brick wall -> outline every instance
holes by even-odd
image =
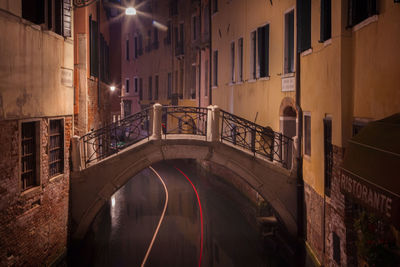
[[[47,152],[48,142],[48,118],[39,118],[40,124],[40,186],[21,192],[19,170],[20,166],[19,159],[19,121],[0,121],[0,197],[0,266],[14,265],[19,266],[25,265],[36,266],[47,264],[53,261],[59,256],[66,251],[67,237],[68,204],[69,184],[69,151],[72,126],[72,117],[65,117],[65,127],[64,131],[65,141],[64,149],[65,153],[64,164],[64,174],[48,178],[48,156]]]

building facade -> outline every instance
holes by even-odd
[[[212,103],[230,112],[293,137],[297,136],[300,142],[302,170],[298,177],[304,182],[304,237],[307,250],[317,264],[327,266],[354,266],[365,261],[357,252],[358,239],[355,224],[361,206],[340,188],[344,156],[350,139],[369,122],[381,119],[400,112],[398,83],[399,71],[399,53],[393,52],[398,50],[400,31],[400,4],[390,0],[377,1],[373,0],[363,1],[346,0],[264,1],[253,0],[241,1],[221,1],[215,0],[211,2],[212,24],[211,49],[212,66],[211,70],[212,94]]]
[[[115,1],[104,1],[100,2],[95,2],[87,6],[82,7],[78,6],[75,7],[74,41],[74,58],[75,62],[74,79],[75,94],[74,95],[74,113],[75,135],[81,136],[93,129],[97,129],[110,123],[115,120],[120,116],[118,103],[120,93],[118,85],[120,78],[120,47],[119,43],[120,37],[120,23],[117,18],[120,12],[117,7]],[[111,86],[116,87],[115,91],[110,90]]]
[[[208,86],[201,84],[200,76],[207,76],[207,69],[204,64],[209,64],[207,48],[209,43],[209,30],[205,31],[203,27],[209,27],[210,23],[205,23],[204,18],[209,21],[209,17],[207,1],[188,1],[177,0],[173,1],[140,1],[136,3],[137,16],[125,16],[123,19],[121,39],[122,60],[121,65],[122,72],[121,83],[122,113],[124,117],[128,116],[157,102],[166,105],[176,105],[191,106],[208,105]],[[205,91],[199,93],[199,88]]]
[[[4,38],[0,38],[0,82],[0,111],[0,218],[0,265],[5,266],[39,265],[50,264],[66,252],[67,236],[69,181],[69,155],[70,139],[73,133],[73,29],[72,25],[73,11],[71,1],[67,0],[60,1],[2,0],[0,4],[0,32]]]
[[[320,263],[329,266],[353,266],[364,261],[357,254],[357,237],[355,226],[358,206],[349,195],[343,194],[340,185],[343,162],[351,137],[359,132],[369,122],[382,119],[400,112],[400,93],[397,88],[400,63],[400,56],[397,52],[400,39],[400,4],[390,0],[377,1],[373,0],[359,2],[351,0],[331,1],[317,1],[311,0],[307,14],[311,21],[309,25],[311,41],[307,50],[300,55],[301,75],[301,105],[303,112],[303,173],[307,221],[306,240]],[[390,138],[391,133],[387,132],[381,135],[379,139]],[[377,146],[379,141],[372,141],[372,146]],[[391,184],[394,188],[395,179]],[[398,146],[392,142],[392,147]]]

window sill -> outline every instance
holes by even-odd
[[[256,79],[251,79],[246,81],[249,83],[253,83],[257,81]]]
[[[374,15],[372,16],[367,18],[361,22],[352,27],[353,32],[355,32],[374,22],[378,21],[378,15]]]
[[[262,77],[258,78],[258,80],[263,81],[269,81],[270,80],[270,76],[265,76],[267,77]]]
[[[230,86],[232,86],[236,84],[235,82],[231,82],[227,84]]]
[[[301,53],[302,58],[303,57],[311,54],[313,50],[311,49],[313,48],[310,48],[306,50]]]
[[[303,157],[304,159],[310,162],[311,160],[311,155],[304,154]]]
[[[213,89],[217,89],[218,88],[218,84],[217,86],[213,85],[212,88]]]
[[[60,173],[62,174],[58,174],[50,178],[49,181],[50,183],[57,182],[59,180],[64,178],[64,173]]]
[[[237,85],[243,84],[243,81],[240,81],[236,82],[236,86]]]
[[[30,197],[41,191],[41,186],[39,185],[34,187],[21,192],[21,196],[29,198]]]
[[[332,44],[332,38],[328,39],[324,41],[323,42],[323,46],[326,47]]]
[[[281,78],[282,79],[289,78],[290,77],[294,77],[295,76],[295,72],[290,72],[292,73],[287,73],[282,75]]]

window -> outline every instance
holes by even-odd
[[[147,33],[147,44],[145,48],[146,53],[147,52],[150,52],[152,47],[150,46],[152,46],[151,39],[151,30],[148,30]]]
[[[131,115],[131,104],[132,104],[131,100],[123,100],[124,110],[124,116],[125,118]]]
[[[332,139],[332,122],[331,118],[327,117],[328,118],[325,118],[323,122],[324,126],[324,166],[325,188],[325,194],[330,197],[331,186],[332,174],[333,160]]]
[[[158,49],[159,43],[159,35],[158,30],[155,26],[154,31],[154,36],[153,49]]]
[[[378,14],[377,4],[377,0],[349,0],[348,9],[348,27],[351,27],[361,22],[367,18],[374,15]]]
[[[56,120],[50,120],[49,146],[49,176],[52,177],[56,175],[64,172],[64,128],[62,119],[58,119]]]
[[[305,155],[311,156],[311,115],[309,114],[305,114],[304,117],[304,151]]]
[[[209,84],[208,78],[209,76],[208,72],[209,70],[209,63],[208,59],[206,59],[205,64],[205,74],[204,72],[205,78],[205,88],[204,92],[205,96],[208,96]]]
[[[157,100],[158,100],[159,88],[159,77],[157,74],[155,77],[155,94],[154,99]]]
[[[284,53],[284,72],[285,74],[294,72],[294,12],[293,10],[285,14],[285,34]]]
[[[179,98],[182,99],[183,99],[184,83],[184,69],[183,62],[179,62],[181,63],[180,69],[180,73],[179,78],[180,78],[179,83]]]
[[[320,41],[323,42],[331,38],[331,0],[321,0],[321,6],[320,25]]]
[[[169,100],[172,96],[172,74],[170,73],[168,73],[167,90],[167,96]]]
[[[129,93],[129,88],[130,90],[129,85],[130,87],[129,83],[129,79],[127,77],[126,82],[125,90],[126,88],[126,93]]]
[[[191,74],[190,72],[191,78],[191,86],[190,90],[191,88],[190,97],[193,99],[197,98],[196,97],[196,76],[197,78],[196,74],[197,70],[196,66],[192,66],[191,69]]]
[[[136,94],[138,91],[138,78],[136,77],[134,77],[134,90]]]
[[[143,99],[143,81],[141,77],[139,80],[139,100],[142,101]]]
[[[138,39],[139,46],[138,53],[139,56],[143,54],[143,38],[142,34],[139,34]]]
[[[126,60],[130,61],[129,60],[129,39],[127,39],[126,42]]]
[[[152,100],[153,96],[152,95],[152,78],[150,75],[149,79],[148,90],[148,100]]]
[[[243,81],[243,38],[240,38],[238,41],[238,81]]]
[[[166,45],[170,45],[171,43],[171,21],[168,21],[167,26],[167,31],[166,36],[164,40],[164,44]]]
[[[256,31],[253,31],[251,34],[251,41],[250,50],[251,48],[250,55],[250,75],[251,79],[256,79],[256,58],[257,53],[256,50]]]
[[[258,66],[259,70],[258,73],[259,77],[265,77],[269,76],[269,24],[266,25],[257,29],[258,45]]]
[[[170,1],[169,10],[169,14],[172,16],[174,16],[178,14],[178,0],[172,0]]]
[[[38,137],[39,123],[37,122],[27,122],[21,124],[21,182],[22,190],[26,190],[35,186],[39,186],[38,177],[38,173],[39,143]]]
[[[212,0],[212,8],[213,14],[217,12],[218,12],[218,0]]]
[[[218,86],[218,51],[214,51],[213,54],[213,86]]]
[[[231,61],[230,59],[231,67],[231,76],[230,80],[233,84],[235,81],[235,42],[232,42],[231,45],[230,54],[231,52]]]
[[[197,31],[196,26],[197,28],[196,23],[196,16],[193,16],[192,19],[192,37],[194,41],[197,39]]]
[[[298,52],[302,52],[311,48],[311,0],[301,0],[303,1],[298,1],[297,10],[298,10],[297,19],[297,26],[298,24],[297,31],[297,36]]]
[[[65,37],[71,37],[71,0],[22,0],[22,17],[36,24],[43,25],[47,30],[52,31],[56,33]]]
[[[92,20],[92,16],[89,16],[90,38],[90,75],[96,77],[98,76],[98,40],[97,36],[98,28],[97,22]]]
[[[340,265],[340,259],[341,261],[340,252],[340,239],[338,235],[334,232],[332,232],[333,238],[333,257],[336,263]]]
[[[135,44],[134,57],[137,58],[138,58],[138,37],[134,37],[134,46]]]

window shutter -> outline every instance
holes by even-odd
[[[265,29],[265,46],[264,50],[265,56],[265,77],[269,76],[269,38],[270,26],[269,24],[264,27]]]
[[[262,68],[263,70],[262,64],[262,60],[263,46],[264,38],[262,37],[263,33],[263,27],[261,27],[257,29],[258,48],[258,52],[257,61],[258,62],[257,67],[257,77],[261,77],[262,75]]]
[[[90,33],[90,72],[91,76],[98,76],[98,55],[97,50],[98,46],[97,33],[98,29],[96,21],[92,20],[91,16],[89,17]]]
[[[297,52],[302,52],[310,48],[311,48],[311,0],[297,0],[297,39],[298,47]]]
[[[63,2],[63,36],[66,37],[71,37],[71,0],[62,0]]]

